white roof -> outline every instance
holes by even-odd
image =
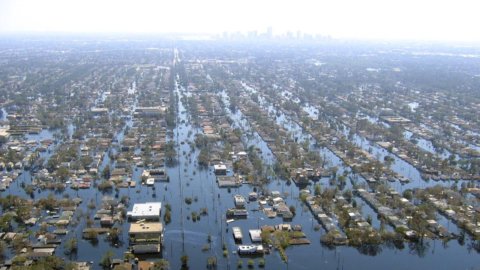
[[[278,191],[272,191],[271,194],[273,197],[279,197],[280,196],[280,192]]]
[[[261,230],[255,229],[251,229],[253,230],[249,230],[249,232],[251,239],[253,242],[257,242],[261,241]]]
[[[283,199],[279,197],[276,197],[275,199],[274,197],[272,201],[275,203],[279,203],[283,202]]]
[[[127,214],[128,217],[139,219],[146,218],[160,218],[161,204],[160,202],[149,202],[147,203],[140,203],[134,204],[132,211],[129,211]]]
[[[106,108],[102,108],[94,107],[96,108],[92,108],[91,111],[94,112],[108,112],[108,109]]]
[[[227,166],[226,168],[226,165],[222,164],[216,164],[215,166],[214,164],[214,169],[217,170],[226,170]]]
[[[149,185],[153,185],[155,181],[155,179],[153,178],[149,178],[146,180],[146,184]]]

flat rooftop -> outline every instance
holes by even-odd
[[[158,222],[150,223],[145,223],[141,222],[143,223],[132,223],[130,226],[129,233],[131,234],[144,233],[159,233],[163,231],[163,227],[162,223]]]
[[[10,128],[3,127],[0,127],[0,137],[9,137],[10,134],[6,131]]]
[[[249,230],[249,234],[251,238],[252,242],[260,242],[262,241],[261,236],[261,230],[257,229],[251,229],[253,230]]]
[[[214,170],[226,170],[227,168],[225,164],[218,164],[214,165]]]
[[[137,203],[133,205],[133,207],[132,211],[128,211],[127,213],[127,217],[140,219],[145,218],[160,218],[161,204],[160,202],[149,202],[147,203]]]
[[[91,111],[91,112],[96,113],[108,113],[108,109],[106,108],[102,108],[94,107],[96,108],[92,108]]]

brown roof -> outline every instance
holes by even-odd
[[[130,227],[129,233],[146,233],[151,232],[149,233],[161,232],[163,229],[162,223],[158,222],[153,222],[151,223],[132,223]]]
[[[153,268],[154,263],[153,262],[143,261],[139,261],[138,264],[138,269],[141,270],[151,270],[149,269]]]

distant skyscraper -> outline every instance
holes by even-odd
[[[252,39],[257,38],[258,35],[257,31],[251,31],[248,33],[248,37]]]

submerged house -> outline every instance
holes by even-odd
[[[134,204],[132,211],[127,211],[127,216],[129,220],[153,220],[157,221],[160,220],[161,210],[161,203],[159,202],[149,202],[147,203],[138,203]]]
[[[163,236],[163,227],[162,223],[158,222],[148,223],[141,222],[139,223],[134,223],[130,225],[129,233],[129,242],[133,253],[137,254],[154,253],[160,253]]]
[[[227,173],[227,168],[225,164],[218,164],[214,165],[214,171],[215,175],[226,175]]]

